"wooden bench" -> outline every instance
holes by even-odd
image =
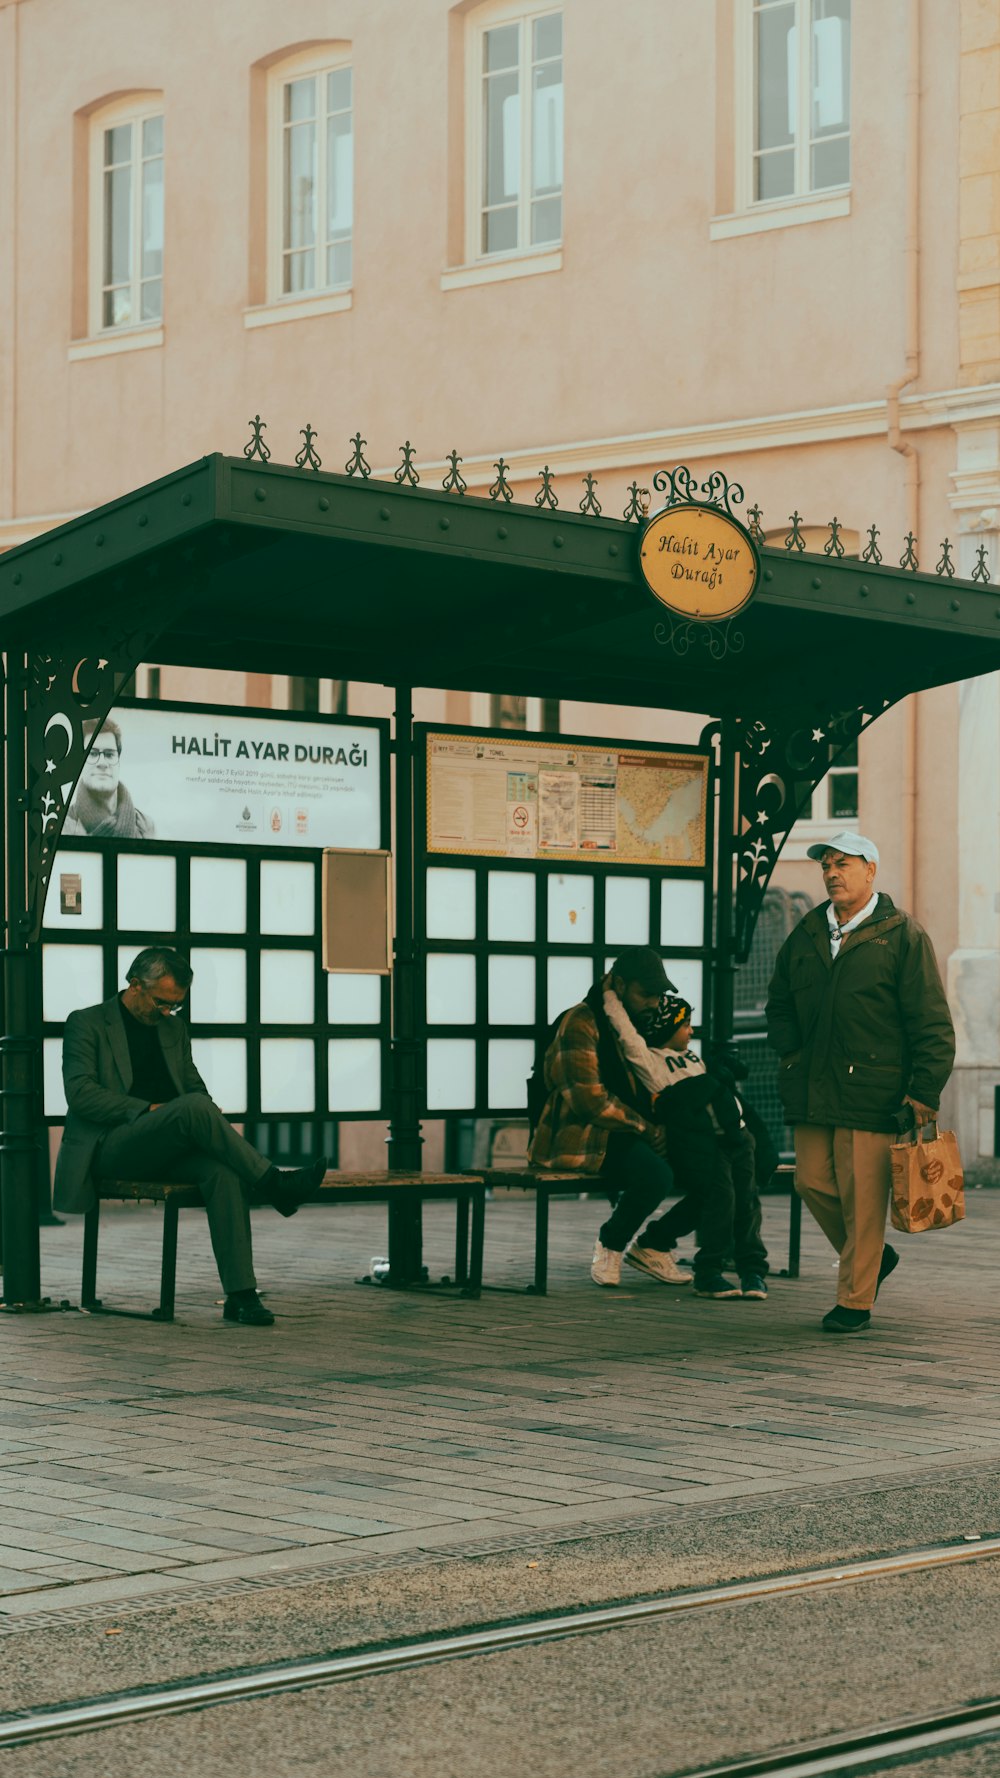
[[[174,1317],[179,1210],[204,1207],[198,1187],[170,1182],[110,1180],[101,1182],[98,1202],[85,1214],[84,1227],[81,1307],[89,1312],[171,1322]],[[481,1292],[485,1212],[485,1184],[482,1174],[442,1174],[392,1170],[370,1173],[330,1171],[306,1202],[311,1205],[384,1202],[392,1208],[408,1203],[418,1206],[426,1200],[455,1200],[456,1207],[455,1283],[463,1296],[477,1298]],[[149,1313],[105,1307],[96,1290],[98,1239],[101,1204],[109,1202],[144,1202],[162,1203],[164,1214],[159,1305]],[[473,1209],[469,1242],[469,1206]]]
[[[601,1174],[585,1174],[579,1171],[551,1171],[524,1166],[504,1169],[483,1168],[478,1175],[489,1189],[512,1187],[535,1192],[535,1233],[534,1280],[526,1288],[529,1294],[547,1295],[549,1225],[549,1201],[552,1193],[575,1193],[591,1191],[602,1194]],[[788,1259],[787,1266],[777,1274],[782,1277],[795,1278],[799,1277],[800,1259],[802,1202],[794,1186],[794,1164],[782,1163],[776,1170],[776,1176],[789,1186],[790,1194],[790,1213]]]
[[[490,1190],[511,1187],[535,1191],[535,1238],[533,1282],[526,1286],[527,1293],[547,1295],[549,1227],[549,1203],[552,1192],[576,1194],[590,1190],[602,1191],[600,1175],[571,1171],[547,1170],[524,1166],[504,1169],[482,1168],[477,1175]]]

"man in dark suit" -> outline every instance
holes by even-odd
[[[270,1203],[284,1215],[291,1215],[324,1178],[326,1158],[297,1170],[277,1170],[235,1131],[212,1100],[193,1062],[188,1026],[175,1017],[185,1002],[193,974],[187,959],[168,947],[149,947],[138,955],[128,971],[128,988],[102,1004],[69,1014],[64,1033],[63,1069],[68,1115],[56,1167],[54,1201],[59,1210],[84,1213],[95,1204],[100,1179],[172,1180],[198,1186],[205,1204],[212,1244],[226,1298],[224,1319],[254,1326],[272,1325],[275,1318],[256,1295],[249,1213],[249,1201]]]

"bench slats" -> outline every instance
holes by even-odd
[[[600,1174],[586,1173],[576,1170],[552,1170],[537,1168],[487,1168],[480,1170],[479,1175],[489,1187],[512,1185],[531,1188],[541,1184],[550,1188],[555,1185],[569,1185],[583,1191],[600,1183]]]
[[[387,1190],[397,1188],[409,1189],[430,1187],[460,1190],[467,1186],[470,1191],[485,1181],[482,1172],[466,1174],[428,1173],[399,1170],[361,1172],[330,1170],[316,1189],[318,1193],[334,1192],[339,1189]],[[99,1184],[98,1196],[103,1201],[123,1201],[138,1199],[160,1202],[178,1193],[192,1193],[192,1202],[200,1202],[197,1187],[187,1183],[165,1181],[103,1180]]]
[[[198,1188],[185,1181],[100,1180],[97,1201],[85,1215],[81,1307],[93,1312],[133,1315],[137,1318],[173,1321],[174,1309],[178,1213],[181,1208],[205,1208]],[[337,1202],[384,1202],[391,1205],[408,1196],[420,1203],[424,1198],[456,1200],[456,1281],[465,1296],[478,1297],[481,1292],[485,1217],[485,1185],[481,1174],[424,1173],[404,1170],[361,1172],[332,1170],[302,1203],[320,1206]],[[145,1201],[164,1204],[160,1305],[148,1316],[133,1311],[105,1309],[96,1294],[97,1246],[101,1203]],[[469,1240],[469,1201],[472,1205],[471,1247]]]

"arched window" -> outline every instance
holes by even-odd
[[[88,278],[89,331],[93,336],[109,330],[154,326],[163,319],[164,237],[164,110],[162,93],[145,92],[124,97],[93,111],[90,116],[90,180]]]
[[[850,57],[851,0],[741,0],[738,115],[742,119],[739,175],[741,207],[798,198],[847,186],[850,178]]]
[[[471,262],[489,256],[533,251],[557,245],[563,237],[563,12],[549,5],[531,5],[529,0],[499,0],[470,14],[468,21],[466,106],[469,174],[468,257]]]
[[[326,44],[274,63],[269,72],[268,115],[269,150],[267,298],[272,302],[350,289],[353,274],[354,174],[353,83],[349,44]]]

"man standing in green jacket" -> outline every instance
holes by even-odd
[[[898,1254],[883,1241],[891,1183],[890,1150],[901,1110],[908,1105],[918,1125],[934,1119],[955,1059],[954,1030],[931,942],[921,927],[873,887],[880,854],[871,839],[843,831],[827,842],[810,847],[808,855],[820,862],[829,902],[808,912],[778,953],[766,1008],[769,1044],[780,1056],[779,1090],[786,1115],[795,1132],[797,1190],[840,1256],[837,1304],[822,1320],[827,1333],[851,1333],[867,1327],[879,1285],[898,1264]]]

